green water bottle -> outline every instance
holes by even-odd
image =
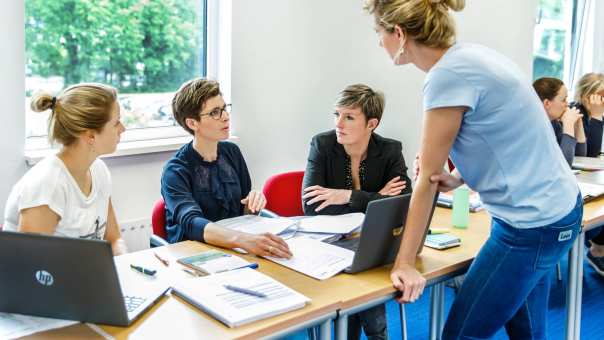
[[[452,223],[454,227],[459,228],[467,228],[469,223],[469,198],[470,192],[467,186],[463,185],[454,190],[453,198],[452,217]]]

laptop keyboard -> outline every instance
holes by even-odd
[[[125,304],[127,311],[127,312],[131,312],[135,310],[140,306],[146,301],[146,298],[134,296],[124,296]]]

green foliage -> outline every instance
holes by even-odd
[[[66,85],[87,81],[103,82],[115,86],[122,92],[162,92],[175,90],[183,81],[199,73],[202,56],[202,27],[204,27],[202,9],[197,6],[202,0],[26,0],[26,52],[28,72],[44,77],[63,76]]]

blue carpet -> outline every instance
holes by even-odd
[[[596,273],[591,266],[584,261],[583,301],[582,306],[581,339],[604,339],[604,278]],[[549,305],[547,337],[552,340],[564,339],[566,317],[565,302],[567,259],[565,258],[561,263],[562,267],[563,281],[557,281],[554,271],[551,275],[552,285]],[[427,289],[418,302],[405,306],[408,338],[413,340],[418,339],[429,339],[429,303],[430,295]],[[390,339],[400,339],[401,335],[398,305],[392,301],[387,304],[388,327]],[[446,311],[448,312],[455,296],[452,289],[446,287],[445,291]],[[508,339],[507,335],[504,330],[500,330],[492,339]]]

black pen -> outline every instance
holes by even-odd
[[[130,267],[140,273],[150,276],[155,276],[155,275],[157,271],[155,270],[145,268],[141,266],[137,266],[132,264],[130,264]]]
[[[262,298],[266,298],[268,296],[263,293],[256,291],[244,288],[234,286],[230,285],[224,285],[225,288],[235,292],[241,293],[258,297]]]

